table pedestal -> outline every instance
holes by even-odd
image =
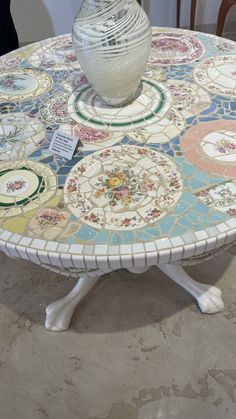
[[[184,270],[181,266],[175,265],[159,265],[158,268],[174,281],[181,286],[195,298],[202,313],[212,314],[222,311],[224,307],[221,290],[215,286],[199,283],[192,279]],[[45,325],[46,329],[53,331],[60,331],[68,329],[70,325],[71,319],[75,309],[80,302],[98,281],[99,277],[88,278],[86,275],[79,279],[76,285],[68,295],[49,305],[46,309],[46,320]],[[140,268],[128,268],[130,272],[138,274],[146,272],[150,267],[142,267]]]

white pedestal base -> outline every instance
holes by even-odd
[[[221,297],[221,290],[216,287],[209,285],[196,282],[185,272],[181,266],[175,265],[159,265],[159,269],[163,271],[168,277],[181,286],[195,298],[202,313],[208,313],[213,314],[222,311],[225,306]],[[100,277],[89,278],[85,277],[81,277],[75,286],[69,294],[63,298],[49,305],[46,309],[46,320],[45,325],[46,329],[53,331],[60,331],[68,329],[73,314],[78,304],[86,295],[96,283]],[[128,268],[130,272],[138,274],[146,272],[150,267],[141,267],[139,268]]]
[[[202,313],[206,313],[211,314],[215,313],[220,312],[224,309],[224,305],[223,301],[221,297],[222,293],[220,289],[214,286],[209,285],[196,282],[187,274],[181,266],[173,265],[160,265],[159,268],[161,270],[170,278],[175,282],[181,286],[195,298]]]
[[[46,329],[53,331],[62,331],[67,329],[70,325],[72,316],[78,304],[86,295],[98,281],[99,277],[91,278],[81,277],[75,286],[69,294],[63,298],[60,299],[47,306],[46,311],[46,320],[45,325]]]

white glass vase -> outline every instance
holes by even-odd
[[[151,40],[151,30],[149,21],[147,16],[136,0],[83,0],[81,7],[75,19],[73,27],[73,40],[74,48],[82,69],[96,92],[108,105],[120,106],[124,105],[134,98],[140,83],[149,56]]]

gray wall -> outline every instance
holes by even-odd
[[[71,32],[73,18],[82,1],[83,0],[12,0],[12,12],[21,42],[32,42],[56,35]],[[144,7],[149,11],[150,19],[152,25],[175,27],[176,23],[176,0],[143,0]],[[221,0],[198,0],[197,20],[197,24],[201,24],[216,23],[217,16]],[[189,9],[191,0],[182,0],[182,10],[181,25],[187,26],[189,22]],[[236,21],[236,7],[234,6],[229,13],[228,20]]]

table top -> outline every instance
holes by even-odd
[[[236,43],[207,34],[167,28],[154,28],[151,54],[139,94],[133,103],[123,108],[111,108],[103,104],[93,91],[81,71],[72,47],[70,34],[36,43],[0,58],[0,247],[18,255],[47,254],[65,260],[70,255],[87,259],[114,260],[159,258],[159,263],[168,263],[190,257],[196,259],[202,254],[236,240]],[[52,154],[49,150],[50,141],[56,129],[80,139],[81,143],[71,161]]]

